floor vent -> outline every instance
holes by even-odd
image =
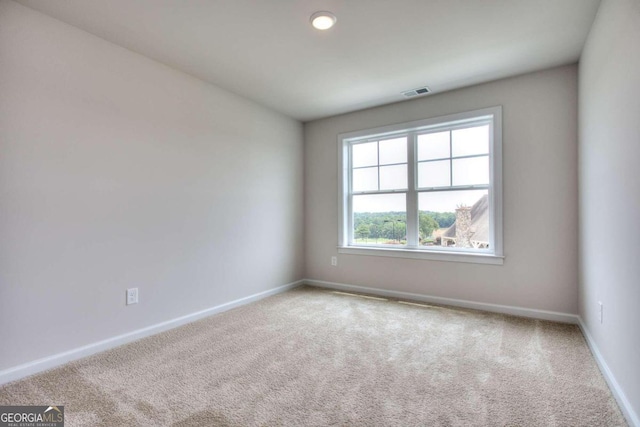
[[[337,291],[332,291],[332,293],[342,295],[357,297],[362,298],[375,300],[382,301],[389,301],[385,298],[376,297],[370,296],[350,293]]]
[[[424,303],[419,303],[404,301],[397,301],[398,303],[406,305],[416,306],[425,308],[436,309],[441,309],[442,307],[432,305]]]
[[[408,98],[429,94],[431,91],[428,87],[424,86],[425,87],[422,87],[405,91],[402,92],[403,95]]]

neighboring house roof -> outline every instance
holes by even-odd
[[[440,238],[442,235],[447,229],[448,228],[437,228],[439,229],[434,229],[432,233],[432,237],[435,239]]]
[[[489,242],[489,206],[488,195],[485,195],[473,205],[471,209],[471,224],[470,226],[474,233],[471,239],[475,241],[484,242]],[[454,222],[451,226],[442,233],[442,237],[449,238],[456,238],[456,223]]]

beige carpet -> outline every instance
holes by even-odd
[[[467,310],[406,305],[393,301],[379,301],[304,287],[175,329],[0,388],[0,405],[14,404],[65,405],[66,426],[248,426],[309,425],[402,426],[613,426],[626,425],[577,327]]]

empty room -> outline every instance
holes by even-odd
[[[640,426],[640,0],[0,0],[0,426]]]

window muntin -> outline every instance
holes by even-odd
[[[470,253],[501,256],[501,137],[500,133],[501,113],[500,106],[490,109],[410,123],[403,129],[401,125],[348,134],[340,139],[343,149],[342,203],[344,219],[340,236],[341,247],[366,247],[450,253]]]
[[[407,137],[389,139],[383,139],[376,141],[369,141],[361,143],[354,143],[350,145],[351,171],[351,192],[356,193],[382,191],[405,190],[408,188],[407,171]]]
[[[398,137],[355,143],[350,144],[351,162],[351,201],[350,242],[354,245],[399,245],[406,244],[406,225],[407,221],[406,204],[406,192],[409,186],[408,169],[407,136]]]
[[[473,124],[460,128],[453,127],[445,131],[440,130],[432,133],[418,134],[417,139],[417,175],[419,189],[465,186],[489,185],[489,156],[490,122],[480,121]]]

